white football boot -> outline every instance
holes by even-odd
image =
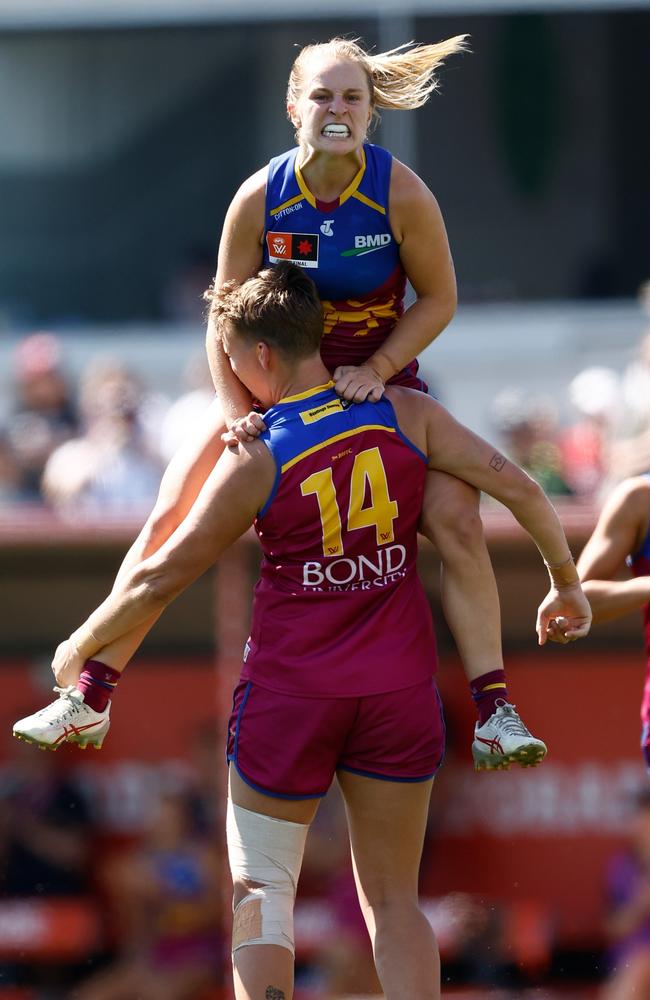
[[[544,742],[532,736],[513,706],[501,699],[497,699],[495,713],[481,726],[476,724],[472,749],[475,770],[494,769],[507,769],[514,763],[524,767],[534,767],[541,763],[548,751]]]
[[[43,749],[56,750],[58,746],[67,741],[76,744],[83,749],[90,745],[99,750],[108,732],[110,724],[110,700],[104,712],[97,712],[84,703],[84,694],[72,685],[65,688],[53,687],[60,697],[43,709],[15,723],[13,727],[13,735],[19,739],[36,745]]]

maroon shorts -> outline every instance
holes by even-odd
[[[229,727],[227,753],[243,780],[256,790],[273,796],[294,799],[313,798],[325,795],[338,769],[378,779],[411,782],[428,780],[436,773],[444,754],[445,732],[442,708],[435,681],[429,679],[414,686],[389,693],[350,698],[310,698],[276,693],[248,681],[241,681],[235,689]]]

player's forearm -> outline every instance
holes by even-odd
[[[131,656],[164,609],[187,584],[172,587],[163,574],[152,572],[144,563],[127,573],[115,584],[111,593],[106,599],[72,635],[71,640],[80,657],[87,659],[94,657],[99,651],[121,640],[125,646],[127,660]],[[133,635],[133,644],[128,638]]]
[[[275,474],[275,465],[263,442],[254,442],[223,453],[205,483],[190,513],[167,541],[155,554],[138,565],[117,581],[107,599],[70,638],[79,656],[87,659],[106,646],[157,616],[179,594],[213,564],[224,550],[247,530],[268,494]]]
[[[367,364],[376,371],[385,382],[399,372],[415,358],[442,332],[452,319],[456,308],[456,296],[451,294],[447,299],[421,297],[406,311],[384,343],[368,360]]]
[[[542,489],[534,480],[522,473],[523,478],[519,489],[507,505],[517,520],[535,542],[549,570],[552,582],[560,588],[578,583],[578,576],[564,530],[554,508]]]
[[[209,322],[206,342],[206,346],[210,368],[216,393],[227,425],[230,426],[234,420],[246,415],[251,410],[252,396],[235,375],[213,327],[212,321]]]
[[[650,601],[650,576],[642,576],[620,581],[600,580],[587,580],[582,583],[583,589],[591,605],[594,623],[610,621],[640,609],[646,602]]]

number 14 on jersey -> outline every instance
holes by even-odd
[[[355,457],[350,479],[350,495],[347,516],[347,531],[375,526],[377,546],[384,545],[394,541],[393,521],[398,517],[398,503],[390,497],[386,474],[379,448],[375,447],[360,452]],[[324,556],[342,555],[344,551],[341,512],[334,482],[332,467],[328,467],[314,473],[300,483],[302,497],[316,495],[322,527],[323,551]],[[369,502],[364,506],[367,494]]]

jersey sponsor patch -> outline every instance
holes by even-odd
[[[285,233],[270,231],[266,235],[268,253],[270,262],[275,263],[287,261],[306,268],[316,268],[318,264],[319,234],[307,234]]]
[[[320,406],[301,412],[300,415],[302,422],[306,425],[314,423],[336,412],[341,412],[344,408],[340,400],[332,400]]]
[[[359,256],[379,250],[389,245],[392,241],[390,234],[384,233],[377,234],[357,235],[354,239],[355,245],[353,249],[349,249],[341,252],[341,257]]]

